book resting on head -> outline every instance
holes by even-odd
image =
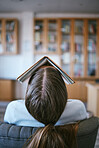
[[[36,71],[41,67],[44,66],[52,66],[58,70],[61,74],[67,84],[71,84],[75,83],[68,74],[61,69],[57,64],[52,61],[49,57],[45,56],[42,58],[32,66],[28,69],[22,74],[17,78],[18,81],[23,82],[27,79]]]

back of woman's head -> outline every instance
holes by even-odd
[[[61,115],[66,105],[67,99],[67,92],[65,84],[62,78],[60,73],[55,68],[51,67],[42,67],[42,68],[35,72],[31,77],[29,81],[29,82],[26,94],[25,103],[28,110],[33,117],[37,120],[46,125],[45,126],[44,128],[39,128],[33,135],[30,141],[26,145],[27,148],[71,148],[73,147],[74,148],[74,139],[75,137],[73,129],[72,130],[71,126],[65,128],[64,126],[55,126],[53,125],[57,122]]]
[[[27,108],[31,115],[37,120],[45,124],[45,125],[50,124],[55,124],[58,120],[62,113],[65,107],[67,100],[67,92],[65,84],[62,78],[60,73],[55,68],[51,67],[44,67],[40,69],[34,74],[33,74],[29,81],[29,82],[26,95],[25,102]]]

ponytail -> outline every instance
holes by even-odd
[[[37,131],[31,136],[33,137],[30,137],[24,147],[25,148],[77,148],[76,144],[75,135],[75,131],[72,125],[57,126],[51,125],[53,124],[49,124],[44,127],[37,129]]]

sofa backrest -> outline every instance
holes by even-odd
[[[18,126],[10,124],[4,122],[0,122],[0,148],[22,148],[22,147],[26,141],[37,129],[36,127],[30,127]],[[80,122],[77,134],[77,138],[78,148],[94,148],[95,143],[98,129],[99,125],[99,119],[97,117],[94,117],[90,118],[86,120],[84,120]]]

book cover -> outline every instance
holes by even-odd
[[[75,83],[68,74],[64,72],[61,68],[48,57],[45,56],[42,58],[32,66],[28,69],[22,74],[17,78],[18,81],[23,82],[27,79],[36,71],[41,67],[44,66],[52,66],[56,68],[61,74],[67,84],[71,84]]]

